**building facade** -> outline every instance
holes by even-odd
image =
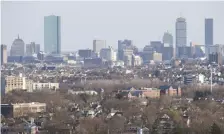
[[[106,41],[104,40],[93,40],[93,51],[96,53],[100,53],[101,49],[106,48]]]
[[[213,45],[213,19],[211,18],[206,18],[205,21],[205,38],[204,36],[205,40],[205,54],[208,58],[209,54],[209,46]]]
[[[22,77],[18,76],[7,76],[6,79],[6,85],[5,92],[7,93],[13,90],[25,90],[26,88],[26,78],[21,76]]]
[[[179,57],[179,49],[177,48],[182,47],[188,46],[187,45],[187,28],[186,19],[181,17],[179,18],[177,18],[176,23],[176,57],[180,58]]]
[[[1,65],[8,63],[7,62],[7,46],[2,44],[1,45]]]
[[[189,46],[181,46],[176,49],[178,50],[176,54],[178,58],[192,58],[192,48]]]
[[[31,42],[30,44],[26,44],[26,54],[27,56],[31,56],[35,54],[38,54],[40,51],[40,44],[35,44],[35,42]]]
[[[32,113],[37,113],[46,112],[46,103],[30,102],[32,103],[18,103],[12,104],[13,106],[13,117],[16,117],[25,116]]]
[[[44,19],[44,51],[48,54],[60,54],[61,52],[61,20],[60,16],[56,16],[53,15],[49,16],[45,16]]]
[[[179,18],[177,18],[176,23],[176,47],[185,46],[187,45],[187,30],[186,19],[181,17]]]
[[[205,20],[205,46],[208,46],[213,45],[213,19],[209,18],[208,18],[206,19]]]
[[[19,35],[18,38],[13,41],[10,52],[10,56],[24,56],[25,52],[25,44],[23,40],[19,38]]]
[[[4,76],[1,76],[1,94],[3,97],[5,93],[6,81]]]
[[[78,51],[79,56],[82,58],[91,58],[93,55],[93,51],[90,49],[82,49]]]
[[[221,65],[223,64],[224,49],[224,44],[218,44],[214,45],[208,46],[209,51],[208,55],[209,53],[209,58],[208,58],[210,63],[214,62]]]
[[[123,60],[124,56],[123,55],[123,50],[126,49],[132,49],[133,50],[133,54],[134,52],[135,46],[134,48],[133,41],[131,40],[124,39],[126,40],[118,40],[118,60]]]
[[[172,34],[167,31],[167,32],[164,33],[163,37],[163,41],[164,47],[173,47],[173,38]]]
[[[103,59],[107,60],[108,61],[116,61],[116,53],[113,49],[112,47],[108,47],[110,48],[105,48],[101,49],[100,53],[100,57]]]
[[[25,77],[23,77],[20,73],[20,76],[6,76],[5,79],[5,93],[7,93],[14,90],[27,90],[28,92],[32,92],[33,90],[32,86],[33,82],[33,81],[28,79]]]
[[[143,60],[142,59],[139,55],[134,55],[133,53],[132,58],[132,66],[141,66],[143,64]]]
[[[162,62],[162,53],[153,52],[152,55],[152,60],[158,62]]]
[[[172,58],[173,56],[174,58],[174,48],[172,47],[164,47],[163,50],[162,55],[162,59],[163,61],[167,60],[171,60]]]
[[[160,41],[152,41],[151,40],[150,45],[153,49],[155,51],[159,53],[162,53],[163,47],[163,43]]]
[[[56,90],[59,89],[59,83],[33,83],[32,86],[33,90],[37,90],[48,89]]]

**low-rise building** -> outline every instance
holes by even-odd
[[[33,86],[33,90],[38,90],[47,89],[51,89],[55,90],[59,89],[59,83],[33,83],[32,86]]]
[[[181,88],[178,86],[173,86],[163,85],[165,86],[161,86],[159,87],[160,91],[160,95],[177,96],[181,96],[182,95]]]
[[[13,117],[25,116],[26,115],[32,113],[37,113],[46,112],[46,103],[32,102],[30,103],[20,103],[12,104],[13,106]]]
[[[93,95],[97,95],[98,93],[96,91],[92,90],[78,91],[68,90],[68,94],[69,93],[76,95],[83,94]]]
[[[137,98],[135,97],[142,98],[147,98],[145,97],[154,98],[160,98],[160,90],[156,88],[147,88],[143,87],[145,88],[136,89],[133,87],[131,87],[124,90],[121,90],[120,93],[127,96],[129,98]]]
[[[32,102],[30,103],[23,103],[7,104],[1,104],[1,112],[4,117],[8,117],[11,118],[16,117],[25,116],[32,113],[41,113],[46,112],[46,103]]]
[[[143,97],[156,98],[160,98],[160,90],[156,88],[146,88],[148,89],[144,88],[146,89],[143,88],[142,93],[143,91]]]

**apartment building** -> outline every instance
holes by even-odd
[[[5,91],[7,93],[13,90],[25,90],[26,88],[26,78],[21,76],[8,76],[4,79],[6,80]]]
[[[25,77],[23,77],[20,73],[20,76],[6,76],[5,81],[5,93],[7,93],[13,90],[26,90],[30,92],[32,92],[32,85],[33,81],[28,79]]]

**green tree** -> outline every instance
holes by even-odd
[[[211,126],[211,134],[221,134],[222,133],[220,128],[216,123],[212,123],[214,124]]]

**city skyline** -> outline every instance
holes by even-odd
[[[44,28],[43,24],[44,20],[44,16],[53,15],[61,16],[61,41],[62,51],[76,51],[79,49],[92,48],[92,43],[94,39],[107,40],[107,45],[117,49],[117,40],[129,39],[132,40],[137,47],[142,48],[146,45],[148,45],[150,41],[162,40],[164,32],[168,31],[172,34],[174,39],[176,38],[175,34],[175,22],[178,17],[183,17],[186,19],[187,27],[187,45],[189,45],[190,41],[200,44],[204,44],[204,22],[205,18],[211,18],[215,21],[213,22],[214,36],[214,44],[223,44],[224,42],[222,35],[224,20],[220,13],[224,10],[221,8],[224,2],[145,2],[74,2],[2,2],[2,44],[6,44],[9,49],[13,41],[16,37],[18,33],[26,44],[30,42],[35,42],[41,45],[41,51],[44,47]],[[18,20],[17,22],[13,23],[12,19]],[[156,13],[152,11],[162,9]],[[135,7],[139,10],[132,11]],[[208,8],[212,9],[212,12],[207,10]],[[66,10],[62,8],[66,6]],[[127,10],[121,10],[125,8]]]

